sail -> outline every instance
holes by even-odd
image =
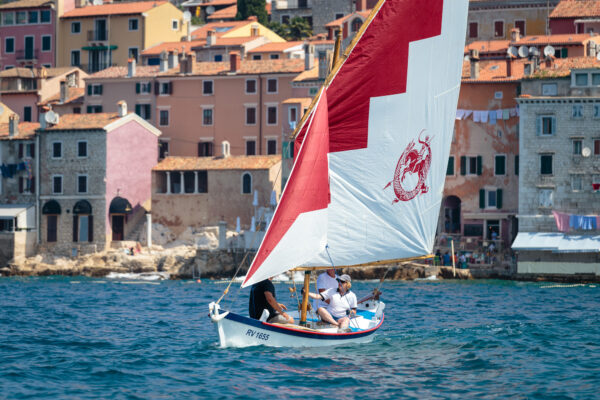
[[[290,254],[281,260],[283,270],[299,266],[354,265],[383,260],[417,257],[431,253],[438,220],[459,92],[468,5],[468,0],[380,0],[358,34],[354,45],[334,71],[324,92],[328,105],[329,163],[328,167],[330,200],[319,224],[303,231],[289,229],[270,251]],[[321,99],[303,128],[297,142],[302,144],[294,168],[301,168],[303,154],[312,140],[314,123],[324,104]],[[273,276],[262,272],[262,245],[250,270],[255,278]],[[315,251],[292,256],[294,246],[300,245]],[[312,237],[313,229],[321,229],[326,225],[325,239]],[[288,199],[293,194],[286,189],[281,199],[292,204],[301,199]],[[244,286],[251,283],[247,276]]]
[[[323,92],[316,107],[308,128],[309,133],[303,143],[278,206],[268,229],[242,285],[246,286],[286,271],[304,262],[324,250],[326,245],[327,225],[327,208],[330,200],[329,191],[328,162],[329,140],[327,95]],[[287,263],[289,259],[294,260],[295,265]]]

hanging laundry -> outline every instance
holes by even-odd
[[[489,114],[489,124],[491,125],[495,125],[496,123],[496,112],[494,111],[490,111]]]
[[[570,226],[569,222],[570,218],[569,214],[567,214],[555,211],[552,211],[556,224],[557,228],[560,232],[568,232],[570,227]]]
[[[496,109],[496,120],[501,120],[502,118],[503,111],[502,109],[498,109],[497,111]]]
[[[466,119],[472,115],[473,114],[473,110],[464,110],[465,112],[464,119]]]
[[[17,171],[17,164],[8,164],[8,172],[9,178],[13,178]]]
[[[20,171],[25,170],[26,167],[24,162],[20,162],[22,163],[17,164],[17,171]]]
[[[481,111],[481,122],[483,123],[487,123],[488,121],[489,116],[489,112],[487,111]]]
[[[481,111],[473,111],[473,118],[474,122],[481,122]]]
[[[570,228],[577,229],[581,229],[582,221],[582,217],[577,215],[570,215],[569,222],[569,224]]]
[[[8,178],[9,172],[7,165],[3,164],[0,167],[0,171],[2,175],[2,177],[7,178]]]
[[[520,113],[518,105],[517,106],[515,109],[516,111],[516,115],[517,117],[520,116]]]
[[[33,166],[31,160],[27,160],[23,163],[25,163],[25,168],[27,172],[27,175],[28,179],[31,179],[33,175]]]
[[[462,120],[464,118],[465,110],[459,109],[457,109],[456,112],[456,120]]]
[[[583,216],[582,219],[582,224],[581,229],[586,230],[596,230],[596,217],[594,216]]]
[[[508,120],[510,117],[510,110],[508,109],[503,109],[502,112],[502,119],[504,120]]]
[[[515,117],[517,116],[517,112],[516,108],[511,108],[509,111],[510,117]]]

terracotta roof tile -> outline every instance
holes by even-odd
[[[203,45],[207,42],[203,39],[201,40],[197,40],[186,42],[176,41],[178,42],[164,42],[154,46],[146,49],[141,54],[145,56],[158,56],[163,51],[167,52],[172,51],[183,52],[181,51],[190,52],[193,47]]]
[[[237,4],[237,0],[214,0],[200,4],[199,5],[200,7],[217,6],[228,5]]]
[[[371,10],[367,10],[365,11],[358,11],[358,12],[346,15],[338,19],[333,21],[326,24],[325,27],[339,27],[357,13],[365,19],[368,17],[371,12]]]
[[[110,67],[101,71],[95,73],[87,77],[91,79],[100,78],[119,78],[126,77],[128,73],[128,67],[118,67]],[[137,65],[136,68],[136,72],[135,77],[153,77],[159,74],[160,68],[159,66],[141,66]]]
[[[40,7],[45,5],[49,6],[53,4],[53,0],[21,0],[7,3],[0,5],[0,9],[6,9],[27,8]]]
[[[464,53],[467,54],[471,50],[478,50],[480,54],[491,53],[503,52],[505,53],[509,46],[510,40],[491,40],[489,41],[476,41],[471,43],[465,47]]]
[[[6,70],[0,71],[0,78],[20,77],[23,78],[39,78],[44,72],[45,69],[46,78],[50,78],[64,74],[79,68],[74,67],[47,68],[32,68],[19,67]]]
[[[228,33],[232,30],[237,29],[246,25],[253,23],[253,21],[244,20],[246,21],[213,22],[208,23],[197,29],[191,33],[193,40],[206,39],[208,30],[215,30],[217,37],[223,36],[224,34]]]
[[[534,73],[531,77],[539,79],[542,78],[554,78],[567,77],[571,75],[571,70],[581,69],[600,68],[600,61],[595,57],[571,57],[573,58],[555,59],[550,68],[545,67],[544,63],[542,63],[542,68]]]
[[[0,140],[19,140],[28,139],[32,138],[35,134],[37,129],[39,128],[40,124],[36,122],[23,122],[18,124],[18,132],[15,136],[11,137],[9,135],[9,123],[0,124]]]
[[[225,8],[215,11],[214,13],[207,17],[207,20],[215,20],[234,19],[237,13],[237,5],[235,4]]]
[[[268,156],[231,156],[226,158],[220,157],[167,157],[152,169],[155,171],[216,170],[255,170],[268,169],[282,161],[280,155],[270,155]]]
[[[217,37],[215,45],[209,46],[215,48],[221,46],[240,46],[244,44],[258,39],[258,37],[246,36],[242,36],[238,37]],[[197,48],[206,48],[206,41],[200,41],[203,42],[199,45],[194,46],[194,50]]]
[[[79,130],[98,130],[102,129],[107,125],[120,118],[117,113],[96,113],[94,114],[65,114],[59,116],[59,123],[55,125],[46,128],[46,131]]]
[[[298,59],[280,59],[276,60],[242,60],[240,63],[240,69],[235,73],[238,75],[248,75],[264,73],[300,73],[304,68],[304,60]],[[192,75],[208,76],[211,75],[228,75],[230,72],[230,62],[196,62],[194,68]],[[179,68],[177,67],[159,75],[164,76],[175,76],[179,75]]]
[[[263,45],[248,51],[248,53],[271,52],[282,52],[290,48],[298,46],[304,43],[303,41],[291,41],[287,42],[277,42],[267,43]]]
[[[300,74],[293,79],[293,82],[310,81],[318,79],[319,75],[319,69],[317,64],[316,66],[309,70],[302,71]]]
[[[510,43],[516,46],[527,45],[525,46],[536,45],[544,45],[548,44],[553,45],[580,45],[594,36],[586,32],[585,34],[567,34],[545,35],[539,35],[527,36],[523,37],[518,41]]]
[[[91,17],[91,16],[110,15],[141,14],[153,8],[168,3],[165,1],[144,1],[140,2],[122,2],[88,6],[72,10],[63,14],[62,18]]]
[[[39,105],[43,105],[79,103],[82,104],[84,100],[85,94],[85,89],[81,88],[67,87],[67,97],[63,103],[60,103],[60,92],[54,95],[48,99],[43,102],[38,103]]]
[[[561,0],[551,13],[549,18],[571,18],[594,17],[600,17],[600,2],[596,0]]]

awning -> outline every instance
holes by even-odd
[[[0,219],[14,218],[21,213],[27,210],[31,206],[20,204],[22,205],[16,205],[10,204],[12,205],[0,205]]]
[[[111,45],[109,46],[86,46],[82,47],[82,50],[89,51],[111,50],[115,50],[119,47],[116,45]]]
[[[61,214],[61,208],[59,204],[56,200],[49,200],[43,205],[42,210],[42,214],[47,215],[57,215]]]
[[[77,215],[78,214],[92,214],[92,207],[90,203],[86,200],[81,200],[77,202],[73,208],[73,214]]]
[[[519,232],[512,245],[512,250],[545,251],[549,251],[557,253],[591,253],[600,252],[600,235],[568,235],[561,233],[541,233]]]
[[[130,203],[127,199],[120,197],[116,197],[111,201],[109,209],[109,214],[126,214],[131,212],[132,211],[132,207]]]

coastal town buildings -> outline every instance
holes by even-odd
[[[583,33],[600,32],[600,5],[598,1],[590,0],[561,0],[549,16],[549,23],[550,31],[554,34]]]
[[[181,6],[184,10],[189,12],[193,15],[197,17],[201,18],[202,21],[208,21],[208,17],[214,13],[220,10],[232,7],[232,6],[237,5],[237,0],[189,0],[182,3],[181,2]]]
[[[239,21],[217,22],[210,22],[193,31],[191,34],[191,40],[196,40],[207,39],[209,32],[214,31],[217,38],[249,37],[252,36],[263,36],[268,38],[270,42],[284,42],[285,40],[264,25],[260,24],[255,16],[250,16],[245,20]]]
[[[176,234],[180,234],[188,227],[214,226],[220,221],[225,221],[230,228],[235,227],[239,217],[241,229],[252,229],[252,217],[256,223],[266,222],[264,212],[270,206],[273,190],[277,200],[281,192],[281,157],[273,155],[239,156],[228,155],[228,142],[222,142],[222,155],[215,157],[167,157],[153,168],[152,211],[153,221],[167,227]]]
[[[340,30],[342,40],[341,47],[342,51],[348,47],[354,37],[358,32],[370,13],[370,10],[366,10],[362,11],[357,11],[330,22],[325,25],[327,32],[327,39],[331,40],[335,40],[336,32]]]
[[[598,198],[600,191],[600,133],[598,129],[600,117],[600,61],[595,57],[579,57],[566,59],[548,60],[546,68],[540,70],[523,80],[521,94],[517,99],[520,110],[520,153],[522,170],[519,176],[519,234],[513,245],[513,250],[518,250],[518,274],[562,274],[566,273],[599,274],[598,251],[600,240],[598,218]]]
[[[96,72],[114,65],[125,66],[130,57],[139,62],[139,56],[143,50],[163,41],[176,41],[188,34],[189,23],[183,21],[182,12],[169,2],[163,1],[144,1],[142,2],[117,2],[76,8],[63,14],[60,18],[57,32],[58,42],[57,66],[77,66],[90,73]]]
[[[19,67],[0,71],[0,95],[3,102],[10,108],[16,112],[22,122],[37,122],[39,118],[38,104],[44,103],[62,93],[71,89],[84,88],[84,79],[88,75],[77,67],[49,68],[33,68]]]

